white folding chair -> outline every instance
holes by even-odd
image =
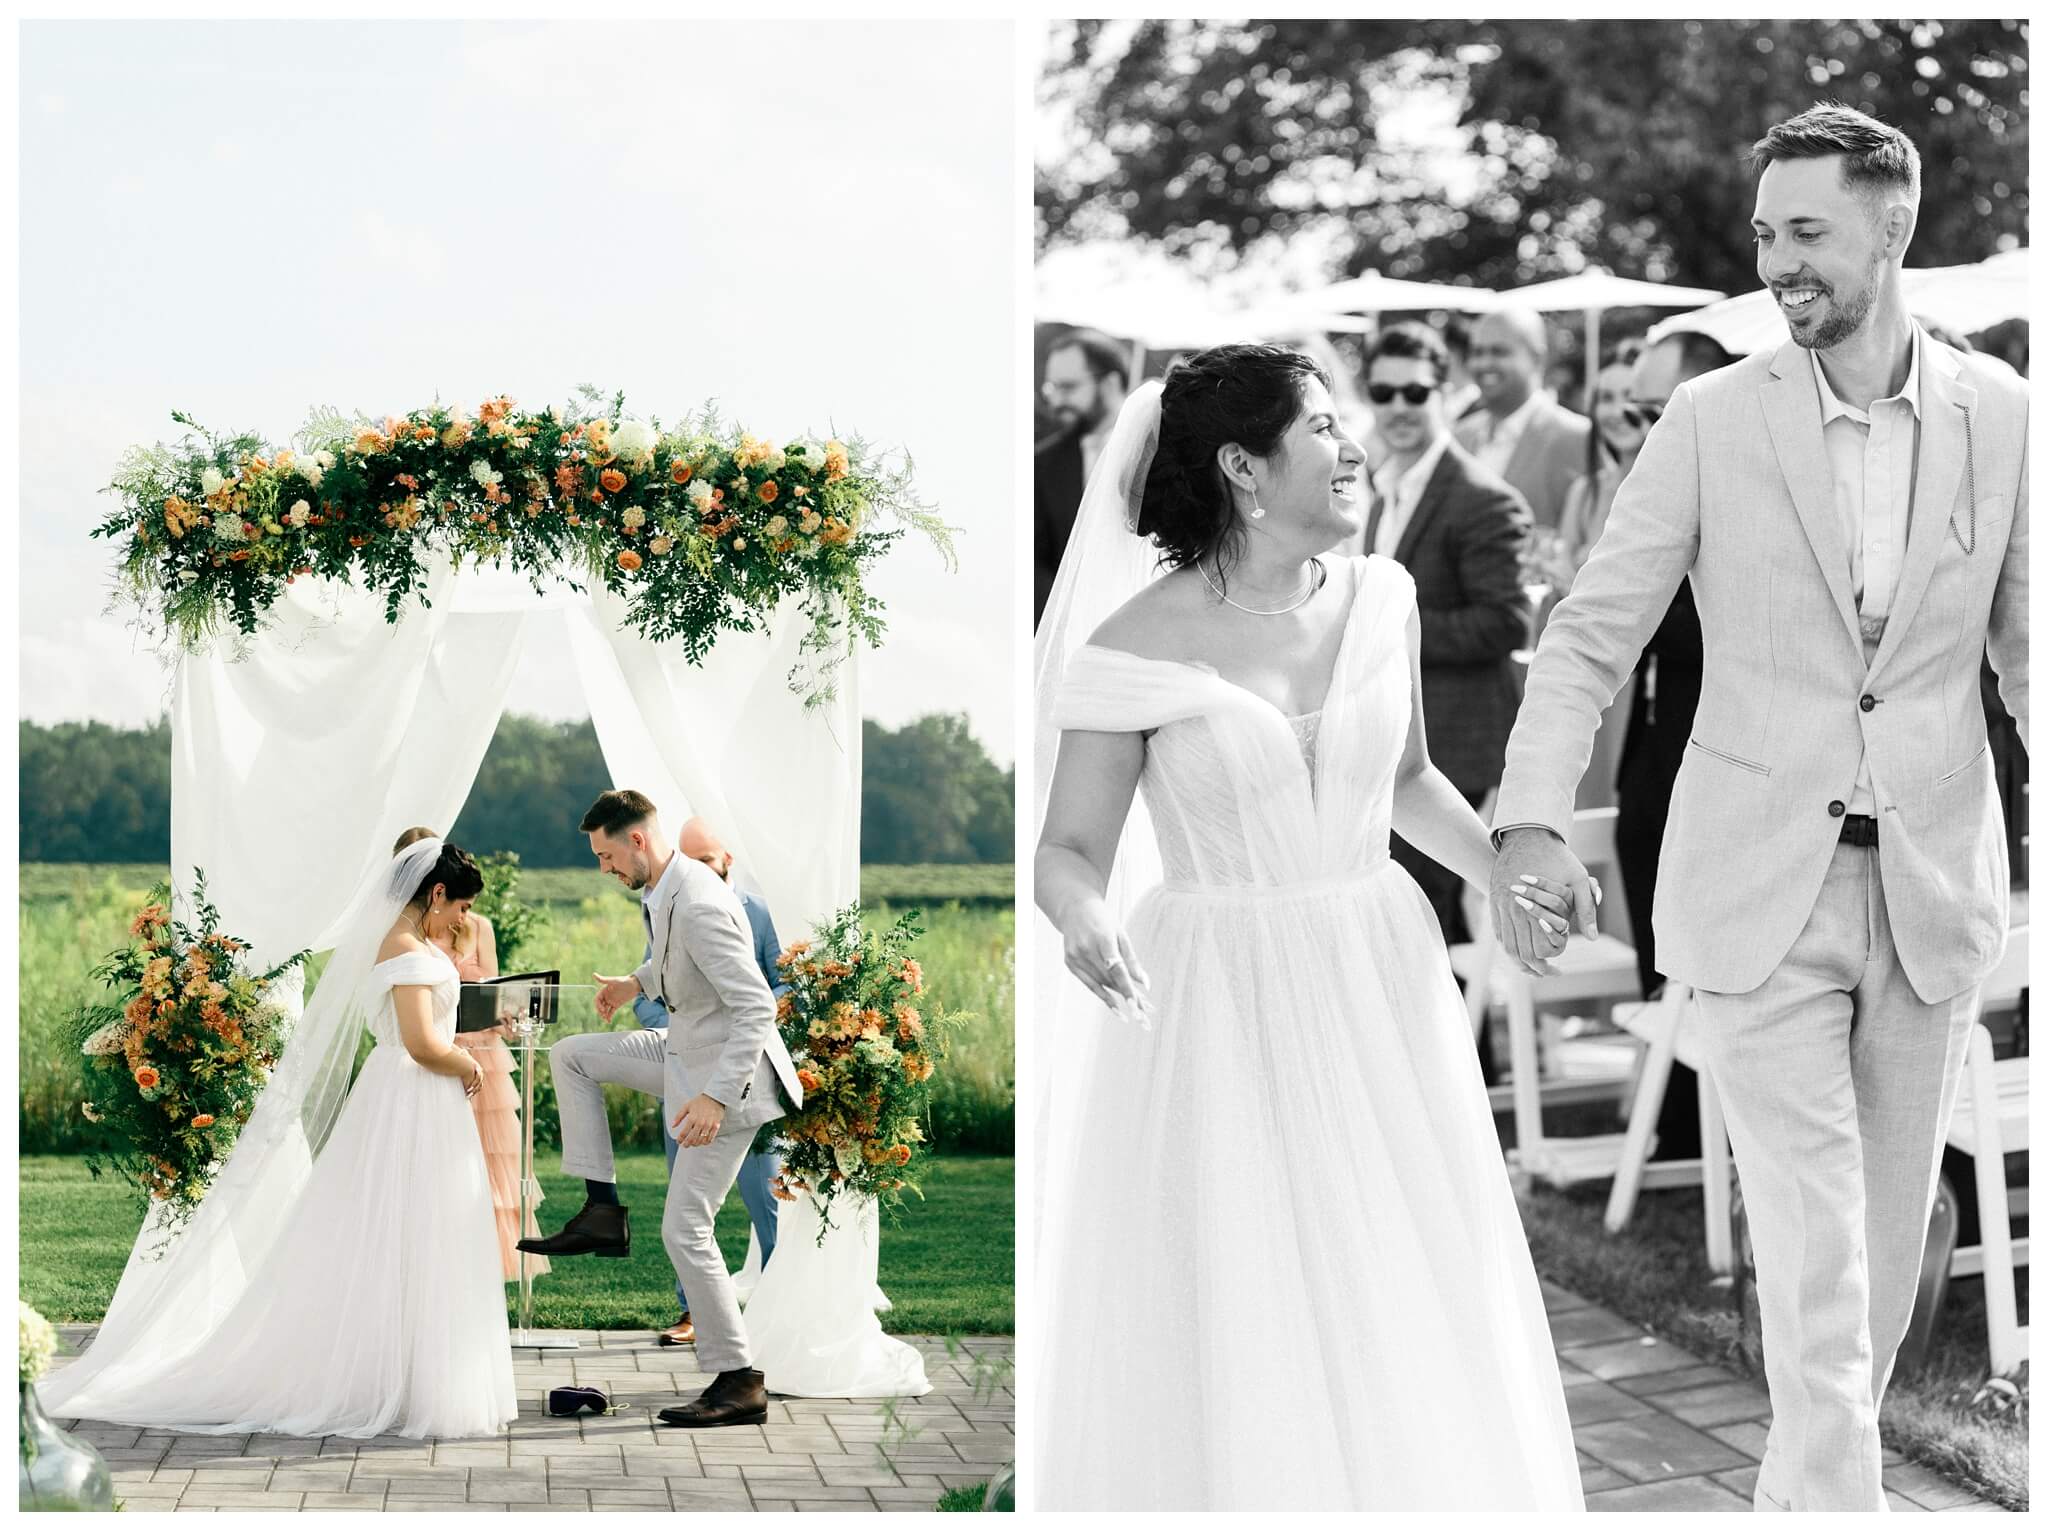
[[[1593,1099],[1620,1099],[1626,1095],[1632,1068],[1592,1067],[1574,1076],[1559,1070],[1548,1081],[1540,1077],[1539,1017],[1579,1013],[1587,1006],[1607,1007],[1641,994],[1635,952],[1631,944],[1605,934],[1589,940],[1574,935],[1548,977],[1534,977],[1515,967],[1495,941],[1488,912],[1483,910],[1476,939],[1451,948],[1452,967],[1466,980],[1468,1010],[1477,1031],[1492,1003],[1503,1005],[1509,1023],[1511,1082],[1492,1091],[1496,1106],[1511,1102],[1516,1126],[1515,1160],[1525,1172],[1559,1186],[1612,1175],[1621,1151],[1622,1135],[1553,1139],[1543,1136],[1543,1105]],[[1617,810],[1604,807],[1575,813],[1568,844],[1584,865],[1600,877],[1605,903],[1618,906],[1621,891],[1613,836]]]
[[[1628,1224],[1641,1190],[1700,1185],[1704,1189],[1706,1247],[1710,1268],[1719,1276],[1734,1272],[1732,1216],[1732,1156],[1718,1097],[1697,1041],[1698,1016],[1689,987],[1672,981],[1655,1001],[1614,1007],[1613,1022],[1648,1045],[1632,1101],[1604,1221],[1607,1231],[1617,1233]],[[1698,1157],[1650,1162],[1656,1126],[1674,1063],[1683,1063],[1694,1071],[1698,1096],[1702,1152]]]
[[[1950,1265],[1950,1276],[1983,1276],[1992,1373],[2008,1373],[2029,1356],[2029,1326],[2018,1323],[2017,1268],[2030,1265],[2029,1238],[2012,1238],[2010,1217],[2027,1213],[2027,1189],[2008,1187],[2004,1155],[2028,1150],[2029,1060],[2025,1057],[1995,1060],[1990,1030],[1980,1021],[1972,1030],[1963,1083],[1947,1134],[1948,1143],[1972,1157],[1977,1194],[1980,1243],[1956,1249]],[[1979,1015],[2012,1009],[2028,984],[2027,925],[2012,928],[2003,960],[1981,988]]]

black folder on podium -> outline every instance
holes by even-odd
[[[507,975],[477,983],[466,983],[461,988],[456,1029],[458,1033],[481,1031],[500,1025],[514,1013],[529,1015],[544,1026],[555,1019],[560,976],[559,969],[550,971]]]

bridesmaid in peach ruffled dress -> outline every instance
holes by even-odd
[[[513,1080],[517,1069],[501,1028],[455,1033],[454,1044],[475,1055],[482,1068],[485,1082],[471,1101],[487,1166],[504,1280],[518,1279],[519,1172],[521,1139],[518,1090]],[[446,943],[436,941],[454,962],[461,983],[480,983],[500,976],[493,928],[488,918],[471,910]],[[394,854],[436,832],[423,826],[405,830],[394,846]],[[537,1182],[532,1189],[525,1234],[540,1235],[535,1210],[543,1197]],[[546,1256],[528,1254],[529,1274],[535,1278],[551,1270]]]

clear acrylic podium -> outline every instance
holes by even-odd
[[[567,1020],[571,1032],[602,1028],[595,1011],[595,985],[567,985],[516,978],[498,982],[463,985],[460,1009],[466,1030],[471,1018],[487,1011],[494,1014],[515,1061],[520,1081],[520,1151],[518,1229],[523,1237],[532,1210],[534,1189],[534,1086],[537,1057],[551,1050],[542,1035]],[[540,1350],[569,1350],[579,1348],[575,1339],[536,1332],[532,1326],[532,1284],[529,1254],[520,1250],[518,1320],[511,1337],[512,1347]]]

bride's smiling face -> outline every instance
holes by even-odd
[[[1313,375],[1302,380],[1302,411],[1284,432],[1272,455],[1246,457],[1256,486],[1256,502],[1267,514],[1248,525],[1268,534],[1300,539],[1318,552],[1357,532],[1362,519],[1364,450],[1344,432],[1329,390]]]

